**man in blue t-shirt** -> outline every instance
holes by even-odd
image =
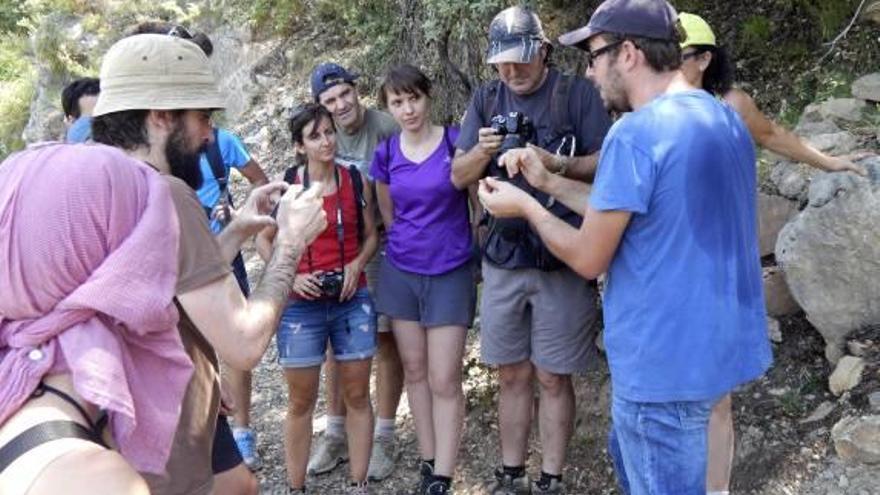
[[[61,97],[65,123],[67,127],[65,141],[69,143],[83,143],[91,140],[91,130],[92,112],[97,100],[100,89],[99,78],[80,78],[70,83],[63,89]]]
[[[596,361],[595,340],[599,316],[595,284],[580,277],[548,252],[533,229],[521,220],[492,218],[488,218],[488,232],[483,242],[483,287],[480,305],[481,359],[499,369],[499,408],[501,468],[496,471],[492,493],[529,493],[552,494],[564,491],[561,478],[568,444],[573,428],[575,399],[570,375],[587,370]],[[497,177],[505,174],[495,161],[505,139],[514,147],[524,144],[509,142],[517,130],[550,170],[580,180],[590,180],[595,172],[597,154],[611,122],[594,86],[582,77],[562,74],[548,64],[552,47],[535,12],[523,7],[511,7],[500,12],[490,24],[487,63],[495,65],[499,78],[475,90],[455,144],[458,150],[452,165],[451,182],[461,190],[487,175]],[[542,460],[540,479],[531,484],[525,470],[528,438],[531,428],[535,381],[539,390],[538,415]],[[547,206],[556,217],[577,228],[582,216],[521,180],[513,180],[518,186]],[[518,129],[517,112],[531,121],[534,134]],[[501,116],[509,135],[505,137],[491,125]]]
[[[608,132],[588,204],[586,187],[549,176],[532,150],[514,150],[500,160],[512,172],[518,172],[562,202],[584,212],[584,222],[579,231],[557,219],[532,198],[508,184],[486,178],[479,193],[486,207],[497,216],[525,217],[553,252],[587,279],[608,272],[604,305],[606,349],[612,378],[612,427],[608,445],[624,494],[705,494],[707,424],[712,405],[735,387],[762,375],[773,361],[768,342],[757,239],[755,154],[747,128],[734,111],[703,91],[690,87],[678,69],[680,62],[675,10],[665,1],[639,2],[608,0],[597,9],[586,26],[560,37],[560,42],[588,51],[588,76],[596,83],[608,109],[626,113]]]
[[[254,188],[268,183],[268,179],[260,165],[252,158],[239,138],[225,129],[215,128],[214,141],[207,144],[200,158],[200,167],[203,180],[201,186],[196,192],[200,202],[211,220],[209,225],[216,236],[228,222],[231,204],[231,196],[228,189],[230,174],[233,169],[245,177]],[[236,407],[232,417],[234,423],[232,430],[234,438],[245,463],[251,469],[260,468],[260,460],[257,454],[255,434],[250,427],[250,408],[252,373],[227,367],[224,374],[228,382],[228,388]],[[240,252],[233,262],[233,273],[246,297],[249,293],[247,274]]]

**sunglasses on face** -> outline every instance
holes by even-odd
[[[626,40],[618,40],[620,41],[613,42],[592,51],[587,50],[587,64],[589,68],[593,68],[595,63],[599,57],[609,52],[616,47],[622,44]]]

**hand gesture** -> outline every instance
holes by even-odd
[[[306,245],[311,244],[314,240],[327,226],[326,216],[323,207],[322,191],[323,187],[320,182],[314,182],[308,190],[303,191],[299,185],[289,187],[280,202],[276,219],[278,226],[278,239],[301,239]]]
[[[250,236],[255,234],[267,227],[275,225],[275,220],[270,216],[273,206],[279,197],[289,188],[287,184],[279,181],[270,183],[256,188],[251,191],[242,207],[235,212],[235,216],[236,224],[245,232]]]
[[[298,274],[295,277],[294,281],[293,292],[299,297],[305,300],[314,300],[321,297],[322,293],[318,278],[321,273],[320,270],[312,273]]]
[[[858,160],[872,155],[872,153],[862,152],[838,157],[830,157],[826,164],[826,170],[830,172],[851,171],[862,176],[867,176],[867,170],[861,165],[854,163],[854,160]]]
[[[478,132],[478,141],[477,145],[479,150],[489,157],[493,156],[500,150],[503,140],[503,136],[498,135],[495,129],[488,127],[486,128],[480,128]]]
[[[499,165],[505,167],[510,177],[514,177],[518,173],[522,173],[528,183],[540,190],[544,190],[550,175],[540,155],[542,152],[548,155],[552,161],[553,155],[540,148],[529,145],[529,147],[510,150],[499,158]]]
[[[478,193],[481,204],[494,216],[500,218],[523,217],[527,203],[536,201],[531,196],[521,189],[508,182],[498,180],[490,177],[480,181]]]
[[[359,261],[356,259],[344,266],[344,275],[343,286],[340,295],[339,301],[342,302],[349,300],[357,290],[358,284],[363,267]]]

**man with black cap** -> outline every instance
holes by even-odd
[[[535,232],[523,221],[491,218],[483,250],[483,287],[480,311],[482,360],[498,367],[500,384],[499,413],[502,466],[496,471],[492,494],[562,493],[561,476],[573,425],[575,399],[570,374],[585,371],[596,358],[594,340],[598,316],[595,284],[578,276],[548,251]],[[548,65],[552,47],[536,14],[525,7],[511,7],[499,13],[490,24],[487,62],[497,68],[498,78],[477,89],[467,109],[450,175],[454,185],[461,190],[488,175],[494,177],[506,176],[495,160],[500,151],[528,145],[550,171],[583,180],[591,178],[595,170],[597,152],[611,122],[594,87],[582,77],[563,75]],[[541,479],[531,484],[525,470],[529,434],[531,430],[534,380],[540,392],[538,416],[542,457]],[[581,216],[521,180],[512,179],[517,186],[550,207],[553,214],[575,227],[581,224]]]
[[[755,152],[747,129],[735,111],[707,93],[691,87],[678,69],[681,63],[676,13],[666,0],[607,0],[594,12],[587,26],[559,37],[561,42],[587,51],[588,76],[596,83],[608,108],[625,114],[613,127],[603,144],[598,172],[589,199],[581,192],[584,221],[579,231],[550,215],[539,203],[508,184],[486,178],[479,192],[484,205],[497,216],[526,218],[554,253],[588,279],[608,272],[604,299],[605,345],[612,378],[612,421],[608,447],[624,494],[705,494],[707,423],[713,404],[735,387],[760,376],[773,361],[767,337],[760,262],[757,245]],[[501,159],[507,168],[533,178],[540,157],[530,150],[514,150]]]
[[[399,131],[399,127],[391,116],[381,111],[361,105],[356,79],[360,77],[334,62],[319,64],[311,73],[311,91],[313,98],[331,112],[336,127],[337,161],[346,166],[356,166],[364,177],[370,179],[369,170],[376,145]],[[403,369],[387,316],[379,314],[378,327],[378,349],[375,357],[376,367],[376,427],[368,474],[370,481],[379,481],[390,475],[394,468],[397,456],[395,422],[403,387]],[[308,465],[309,472],[315,474],[328,473],[348,458],[344,424],[346,411],[337,384],[336,368],[332,353],[328,353],[325,374],[325,387],[328,407],[327,426],[324,434],[318,441]],[[369,289],[375,292],[380,256],[374,256],[365,268]],[[384,252],[384,232],[380,239],[379,253]],[[381,228],[381,216],[376,211],[376,219]]]

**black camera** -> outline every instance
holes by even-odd
[[[333,272],[324,272],[319,277],[319,282],[323,298],[338,300],[342,292],[344,281],[344,272],[335,271]]]
[[[506,115],[496,115],[491,120],[491,127],[497,135],[503,136],[502,146],[499,151],[499,155],[511,149],[525,147],[529,143],[534,143],[536,140],[536,133],[534,125],[528,117],[519,112],[510,112]]]

